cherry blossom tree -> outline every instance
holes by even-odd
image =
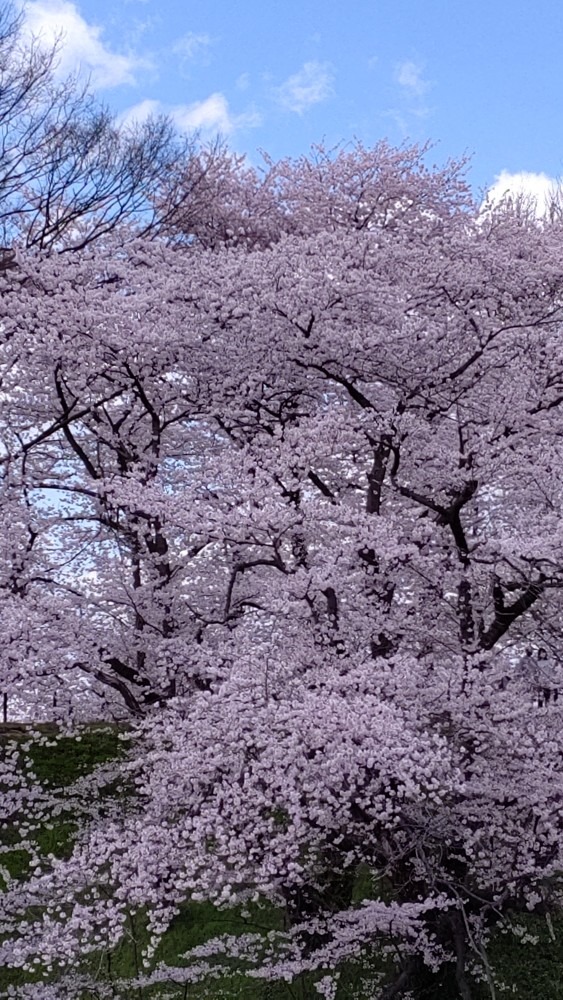
[[[345,970],[378,956],[370,996],[414,996],[429,982],[447,983],[466,1000],[476,995],[480,979],[497,995],[486,944],[519,911],[557,912],[561,902],[561,702],[534,708],[534,683],[520,667],[530,648],[559,655],[563,569],[561,462],[563,232],[503,207],[484,215],[473,205],[459,165],[427,169],[422,151],[381,146],[269,165],[262,178],[231,159],[205,166],[205,213],[178,214],[167,242],[107,241],[66,259],[24,255],[3,279],[1,376],[3,679],[10,699],[30,713],[132,720],[132,749],[126,760],[82,783],[83,829],[70,860],[38,862],[34,876],[7,891],[0,955],[27,967],[37,958],[52,970],[33,996],[83,997],[95,988],[71,973],[57,988],[53,971],[120,941],[132,910],[146,917],[149,940],[138,988],[180,990],[201,981],[219,996],[217,978],[236,967],[252,980],[305,982],[313,995],[350,996]],[[187,900],[279,914],[270,930],[218,937],[191,951],[177,968],[158,966],[158,943]],[[94,790],[119,779],[137,791],[127,804],[96,813]],[[47,804],[27,791],[28,813],[43,823]]]

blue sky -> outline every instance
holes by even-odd
[[[74,69],[78,63],[106,102],[126,118],[161,110],[172,114],[180,127],[190,130],[197,126],[210,137],[220,129],[234,149],[258,163],[261,148],[276,158],[306,152],[312,143],[321,141],[330,146],[357,138],[369,145],[384,137],[392,143],[432,140],[436,145],[432,158],[439,162],[468,153],[472,157],[469,178],[477,193],[493,185],[500,174],[502,187],[522,185],[540,196],[549,179],[563,176],[563,117],[561,109],[563,82],[563,4],[554,0],[509,3],[505,0],[370,0],[236,0],[30,0],[25,6],[28,28],[47,42],[62,30],[61,69]]]

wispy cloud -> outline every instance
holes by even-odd
[[[153,67],[148,60],[135,55],[116,52],[104,43],[101,28],[86,21],[72,0],[28,0],[23,7],[25,30],[49,49],[58,41],[58,72],[62,75],[74,72],[88,74],[95,88],[105,89],[125,84],[134,84],[136,71]]]
[[[310,61],[305,63],[299,71],[288,78],[277,90],[277,98],[282,107],[301,115],[311,107],[328,99],[333,92],[333,82],[334,78],[329,64],[316,61]]]
[[[176,41],[172,48],[173,53],[180,57],[182,68],[187,69],[191,63],[200,63],[208,64],[210,56],[210,50],[214,40],[206,33],[188,32]]]
[[[250,85],[250,75],[248,72],[244,72],[236,79],[235,84],[236,88],[241,91],[244,91],[248,89]]]
[[[163,114],[169,115],[180,131],[189,132],[199,131],[205,135],[215,135],[219,133],[226,136],[243,129],[258,127],[262,122],[262,116],[253,108],[238,114],[233,113],[224,94],[216,92],[200,102],[171,106],[167,106],[156,100],[146,99],[130,108],[120,117],[123,124],[131,125],[145,121],[148,117]]]
[[[396,86],[397,105],[384,112],[385,116],[391,119],[401,134],[405,137],[412,134],[413,125],[415,121],[425,119],[430,115],[432,110],[427,101],[427,94],[433,85],[423,76],[423,64],[410,59],[401,61],[394,66],[393,77]]]
[[[430,83],[423,78],[423,67],[418,63],[411,60],[406,60],[396,65],[395,70],[395,80],[403,90],[405,94],[412,98],[416,98],[421,99],[430,88]]]

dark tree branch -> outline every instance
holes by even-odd
[[[332,491],[320,478],[314,471],[310,470],[308,473],[308,478],[324,496],[334,502],[336,501],[335,495]]]
[[[495,610],[495,617],[489,628],[481,634],[481,647],[487,650],[492,649],[495,644],[506,632],[512,624],[536,603],[543,593],[547,585],[547,580],[543,576],[536,582],[530,583],[519,598],[510,605],[501,607],[499,598],[497,595],[497,606]]]

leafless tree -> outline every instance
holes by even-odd
[[[81,247],[127,221],[134,221],[143,231],[150,231],[156,219],[153,194],[156,184],[178,160],[193,155],[194,141],[179,137],[168,118],[162,116],[127,127],[120,126],[114,117],[75,76],[59,82],[56,73],[58,45],[48,50],[36,40],[25,38],[22,17],[10,3],[0,3],[0,239],[6,249],[16,242],[27,247],[67,249]],[[10,254],[4,252],[3,267],[10,266]]]

